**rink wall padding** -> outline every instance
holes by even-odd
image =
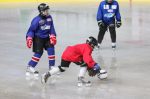
[[[103,0],[0,0],[0,8],[4,8],[15,7],[33,7],[34,5],[38,6],[37,5],[43,2],[47,3],[51,5],[63,5],[67,6],[74,5],[79,5],[83,6],[82,5],[86,6],[87,4],[87,6],[90,5],[95,5],[95,6],[99,5],[99,3]],[[117,0],[121,5],[125,5],[138,4],[150,5],[150,0]]]
[[[78,3],[90,3],[94,2],[92,3],[103,1],[101,0],[0,0],[0,3],[8,3],[12,4],[10,3],[23,2],[21,3],[26,2],[26,3],[29,2],[33,3],[38,2],[47,2],[60,3],[75,3],[73,4]],[[127,2],[128,4],[128,2],[139,3],[145,3],[145,4],[150,2],[150,0],[117,0],[118,2],[123,3]]]

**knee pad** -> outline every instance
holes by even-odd
[[[109,27],[109,31],[112,33],[113,32],[114,34],[115,30],[115,27],[113,26],[111,27]]]
[[[62,72],[66,71],[67,67],[58,66],[58,67],[60,70],[60,72]]]

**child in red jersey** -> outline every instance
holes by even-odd
[[[93,37],[92,36],[87,39],[86,43],[74,45],[75,46],[68,46],[65,50],[62,55],[61,63],[60,66],[57,67],[52,69],[46,73],[45,72],[42,76],[42,83],[46,83],[48,79],[50,76],[55,74],[59,72],[63,72],[68,68],[69,68],[70,63],[72,62],[76,64],[81,66],[81,67],[78,78],[78,82],[81,84],[86,83],[91,83],[89,82],[85,82],[84,79],[85,74],[88,69],[89,75],[90,76],[95,76],[96,74],[100,74],[99,78],[100,76],[102,79],[103,74],[104,75],[107,77],[103,77],[104,78],[108,77],[107,76],[107,73],[105,70],[101,70],[100,66],[93,60],[92,55],[91,55],[93,50],[97,45],[97,40]]]

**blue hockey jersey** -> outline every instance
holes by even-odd
[[[119,9],[119,5],[117,1],[114,1],[110,4],[109,5],[106,1],[102,1],[99,6],[97,14],[97,21],[99,22],[101,20],[106,24],[108,25],[114,22],[115,18],[116,18],[117,21],[121,21],[121,17]]]
[[[56,33],[54,27],[53,21],[51,15],[50,15],[43,19],[39,14],[38,16],[37,16],[33,19],[26,35],[27,36],[33,37],[36,36],[41,38],[45,38],[49,37],[49,34],[52,34],[56,36]]]

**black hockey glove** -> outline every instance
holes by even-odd
[[[100,68],[101,67],[97,64],[96,63],[92,69],[88,69],[89,76],[94,76],[99,72]]]
[[[122,25],[121,21],[117,21],[116,24],[117,29],[118,28]]]
[[[94,76],[97,74],[97,73],[98,72],[93,69],[88,69],[88,72],[89,76],[93,77]]]
[[[105,25],[102,21],[101,19],[99,22],[98,20],[98,24],[99,28],[106,26]]]

